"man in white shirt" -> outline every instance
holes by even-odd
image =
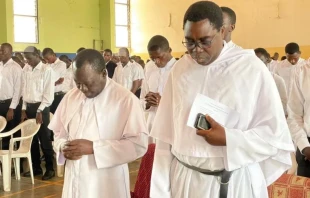
[[[113,80],[118,83],[125,87],[125,88],[129,90],[134,94],[140,89],[142,84],[142,79],[143,81],[144,77],[143,69],[141,69],[141,66],[134,62],[130,62],[129,52],[127,48],[121,48],[119,51],[120,62],[116,68],[114,73]]]
[[[281,100],[285,115],[285,116],[289,115],[287,113],[287,94],[285,82],[283,79],[283,78],[276,74],[272,73],[272,75],[274,79],[278,90],[280,95]],[[261,60],[262,60],[265,65],[268,66],[268,52],[263,48],[257,48],[254,50],[257,57]]]
[[[221,8],[211,1],[200,1],[191,5],[184,15],[183,25],[185,40],[184,44],[191,55],[184,55],[171,70],[155,119],[150,136],[156,138],[156,148],[152,174],[150,197],[163,198],[170,197],[177,198],[181,197],[218,198],[264,198],[268,197],[267,187],[282,175],[291,165],[290,154],[294,149],[276,85],[265,65],[254,55],[253,51],[228,47],[222,38],[224,32]],[[208,115],[204,117],[210,124],[210,130],[197,130],[193,128],[194,122],[187,123],[192,106],[195,99],[205,98],[193,110],[203,114],[208,109],[213,118]],[[229,113],[224,120],[225,115],[223,111]]]
[[[231,36],[232,38],[232,33],[235,29],[236,25],[236,15],[234,11],[230,8],[226,7],[221,7],[223,15],[223,19],[224,35],[224,40],[228,43],[226,44],[230,47],[242,48],[241,47],[237,45],[232,41]]]
[[[96,50],[90,49],[86,49],[78,54],[73,63],[73,68],[77,87],[66,94],[55,114],[49,126],[50,129],[54,131],[55,137],[54,147],[57,158],[57,163],[62,165],[65,164],[65,177],[62,198],[95,198],[99,197],[116,198],[130,198],[129,176],[128,163],[142,157],[146,151],[148,134],[142,108],[138,100],[132,93],[109,78],[108,79],[105,64],[102,54]]]
[[[299,47],[300,46],[296,43],[290,43],[286,45],[285,50],[286,55],[287,59],[282,61],[276,64],[275,73],[282,77],[286,83],[287,93],[288,99],[290,94],[292,84],[294,78],[293,73],[294,75],[294,69],[298,67],[298,65],[302,63],[305,60],[301,58],[300,57],[301,53]]]
[[[51,113],[53,113],[54,114],[58,106],[62,99],[65,94],[63,88],[64,90],[63,83],[64,85],[64,80],[66,73],[66,64],[58,58],[57,58],[55,53],[54,52],[51,48],[45,48],[42,53],[43,56],[47,63],[53,70],[56,78],[55,79],[54,100],[50,108]]]
[[[288,121],[292,137],[294,143],[297,147],[296,158],[298,165],[297,171],[297,175],[306,177],[310,177],[310,142],[310,113],[309,109],[310,105],[310,82],[310,66],[309,62],[304,62],[296,68],[293,72],[294,72],[291,93],[288,102]]]
[[[47,65],[42,63],[38,51],[35,47],[30,46],[25,49],[24,53],[28,64],[24,69],[23,74],[24,83],[23,88],[23,99],[22,116],[21,120],[23,121],[28,118],[31,119],[36,118],[37,123],[41,124],[40,128],[38,132],[34,137],[32,143],[31,150],[31,154],[33,167],[33,171],[34,175],[41,175],[42,173],[41,162],[40,157],[39,140],[40,142],[41,148],[45,157],[46,167],[46,171],[43,176],[41,180],[48,180],[55,176],[55,172],[53,166],[53,155],[54,155],[51,138],[51,131],[47,127],[50,121],[50,106],[54,98],[54,84],[53,73],[52,68]],[[28,172],[23,175],[29,178],[30,172]]]
[[[149,42],[147,47],[150,59],[153,60],[146,64],[145,71],[145,78],[143,82],[142,88],[141,97],[140,97],[143,108],[148,114],[147,122],[148,130],[151,131],[151,130],[156,113],[166,83],[171,70],[176,61],[176,59],[172,57],[171,53],[171,49],[168,40],[164,37],[160,35],[155,35],[157,36],[152,37]]]
[[[1,54],[2,63],[0,66],[0,115],[7,119],[7,125],[4,131],[10,130],[20,123],[17,123],[16,115],[18,108],[21,92],[22,74],[22,70],[20,66],[14,61],[12,59],[13,50],[11,44],[7,43],[3,43],[0,48]],[[9,149],[9,137],[7,138],[3,138],[2,143],[3,141],[3,149]]]
[[[72,63],[70,59],[66,55],[62,55],[58,58],[62,61],[66,63],[66,73],[64,79],[63,88],[63,92],[66,93],[70,91],[72,89],[76,87],[76,85],[74,81],[73,71],[72,67]]]

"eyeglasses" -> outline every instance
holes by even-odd
[[[192,50],[196,48],[197,47],[201,48],[202,49],[210,48],[214,40],[214,38],[220,33],[216,33],[211,40],[197,41],[191,42],[193,41],[182,41],[182,43],[187,49]]]

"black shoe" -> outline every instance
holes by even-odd
[[[43,174],[42,180],[48,180],[54,177],[55,177],[55,171],[51,170],[47,170],[44,175]]]
[[[33,172],[34,177],[35,176],[42,175],[43,173],[44,172],[40,169],[34,169]],[[22,175],[25,177],[30,177],[31,176],[30,171],[27,172]]]

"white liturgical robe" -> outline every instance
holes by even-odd
[[[168,79],[160,105],[157,112],[151,134],[156,139],[156,147],[151,184],[151,198],[164,198],[168,197],[177,198],[218,198],[220,185],[217,177],[202,174],[182,165],[178,160],[195,167],[212,171],[225,169],[229,171],[234,171],[230,180],[228,188],[228,198],[268,198],[267,187],[291,167],[291,159],[290,154],[294,149],[281,102],[275,83],[266,66],[254,55],[253,50],[245,50],[229,47],[225,45],[220,55],[214,62],[207,66],[198,65],[190,56],[186,55],[177,62],[173,68]],[[204,138],[197,135],[195,129],[187,126],[190,109],[195,98],[198,93],[206,96],[228,107],[238,113],[238,119],[234,118],[228,119],[224,126],[226,137],[226,146],[213,146],[206,142]]]
[[[49,126],[50,129],[54,131],[55,136],[54,149],[57,155],[57,163],[61,165],[65,163],[65,178],[62,198],[130,198],[129,176],[128,163],[144,155],[146,151],[148,138],[146,124],[143,111],[139,101],[133,94],[113,81],[107,78],[107,83],[105,88],[99,95],[94,98],[88,98],[79,90],[76,87],[67,93],[60,104]],[[84,155],[81,159],[74,161],[65,159],[60,149],[67,140],[73,140],[76,139],[85,139],[93,141],[94,155]]]
[[[275,81],[277,88],[278,89],[281,100],[285,115],[287,115],[287,94],[285,82],[283,78],[278,75],[274,73],[272,73],[272,75]]]

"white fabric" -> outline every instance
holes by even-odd
[[[292,74],[294,73],[293,69],[297,67],[305,60],[301,58],[300,58],[296,65],[292,65],[287,59],[280,62],[276,64],[275,70],[274,72],[284,79],[286,86],[287,92],[287,96],[289,97],[291,89],[293,78],[294,78]]]
[[[76,87],[76,84],[74,80],[73,70],[72,67],[70,67],[66,69],[66,74],[64,78],[63,87],[63,92],[66,93],[75,87]]]
[[[281,100],[285,115],[287,115],[287,94],[285,82],[282,77],[281,77],[278,75],[274,73],[272,73],[272,75],[275,81],[277,88],[278,89]]]
[[[61,78],[65,78],[66,72],[67,74],[66,69],[67,71],[66,67],[66,63],[57,58],[57,59],[53,64],[49,64],[50,66],[53,70],[55,74],[54,73],[55,78],[55,82]],[[62,89],[64,89],[63,85],[64,83],[58,85],[56,85],[54,91],[55,93],[60,92],[65,90]]]
[[[141,80],[144,79],[144,74],[143,69],[141,66],[134,62],[130,62],[130,60],[127,65],[124,68],[121,63],[118,63],[118,65],[115,69],[114,75],[113,76],[113,80],[118,83],[124,87],[129,90],[131,90],[133,85],[133,82],[137,80]]]
[[[231,42],[230,40],[227,44],[227,47],[231,48],[230,47],[232,48],[243,49],[242,47],[237,45],[231,40]]]
[[[38,109],[43,111],[45,107],[49,107],[52,103],[54,99],[54,77],[52,68],[47,65],[41,62],[34,68],[30,67],[32,66],[27,65],[24,67],[23,72],[23,105],[22,109],[26,111],[26,104],[29,103],[36,103],[41,102],[41,104]]]
[[[162,68],[158,68],[153,61],[150,61],[146,64],[145,69],[145,78],[143,82],[140,99],[143,108],[148,114],[147,122],[148,130],[151,131],[152,125],[156,114],[157,108],[158,107],[151,107],[148,109],[146,109],[146,104],[145,97],[149,92],[158,93],[162,96],[165,85],[168,79],[169,74],[172,68],[176,61],[176,59],[172,58],[167,64],[166,66]]]
[[[308,141],[307,137],[310,137],[310,91],[309,93],[310,87],[310,62],[302,65],[298,68],[295,71],[291,94],[288,100],[288,122],[292,136],[292,138],[295,144],[301,152],[305,147],[310,147],[309,141]]]
[[[96,97],[88,100],[83,93],[76,88],[67,93],[61,102],[49,126],[50,129],[54,131],[55,136],[54,147],[57,157],[57,163],[61,165],[65,164],[65,178],[62,197],[65,198],[107,197],[112,198],[129,198],[130,195],[128,163],[144,155],[147,148],[147,130],[142,108],[136,96],[113,81],[108,79],[105,89]],[[65,141],[75,139],[87,139],[93,142],[94,154],[84,156],[79,160],[76,161],[66,160],[60,150]]]
[[[278,63],[278,61],[270,60],[272,61],[268,63],[267,66],[267,67],[271,73],[274,73],[276,69],[276,67]]]
[[[11,59],[10,59],[4,64],[0,64],[0,100],[3,100],[12,99],[11,103],[9,108],[14,109],[15,109],[19,102],[21,96],[22,76],[22,70],[20,66],[15,62]]]
[[[188,55],[183,56],[174,66],[169,76],[159,108],[157,112],[151,134],[157,141],[151,184],[151,197],[171,197],[175,198],[184,197],[218,197],[218,189],[219,185],[214,178],[195,173],[178,164],[174,158],[176,156],[181,160],[191,165],[210,170],[226,169],[230,171],[237,170],[229,187],[229,198],[247,198],[256,197],[265,198],[267,194],[267,186],[273,182],[285,172],[291,165],[290,154],[294,149],[281,102],[275,83],[265,65],[253,54],[253,50],[244,50],[228,47],[226,44],[218,59],[208,66],[202,66],[198,64]],[[205,95],[231,108],[240,114],[238,122],[224,125],[226,134],[226,146],[213,146],[207,143],[204,138],[196,135],[196,130],[186,126],[191,106],[198,93]]]

